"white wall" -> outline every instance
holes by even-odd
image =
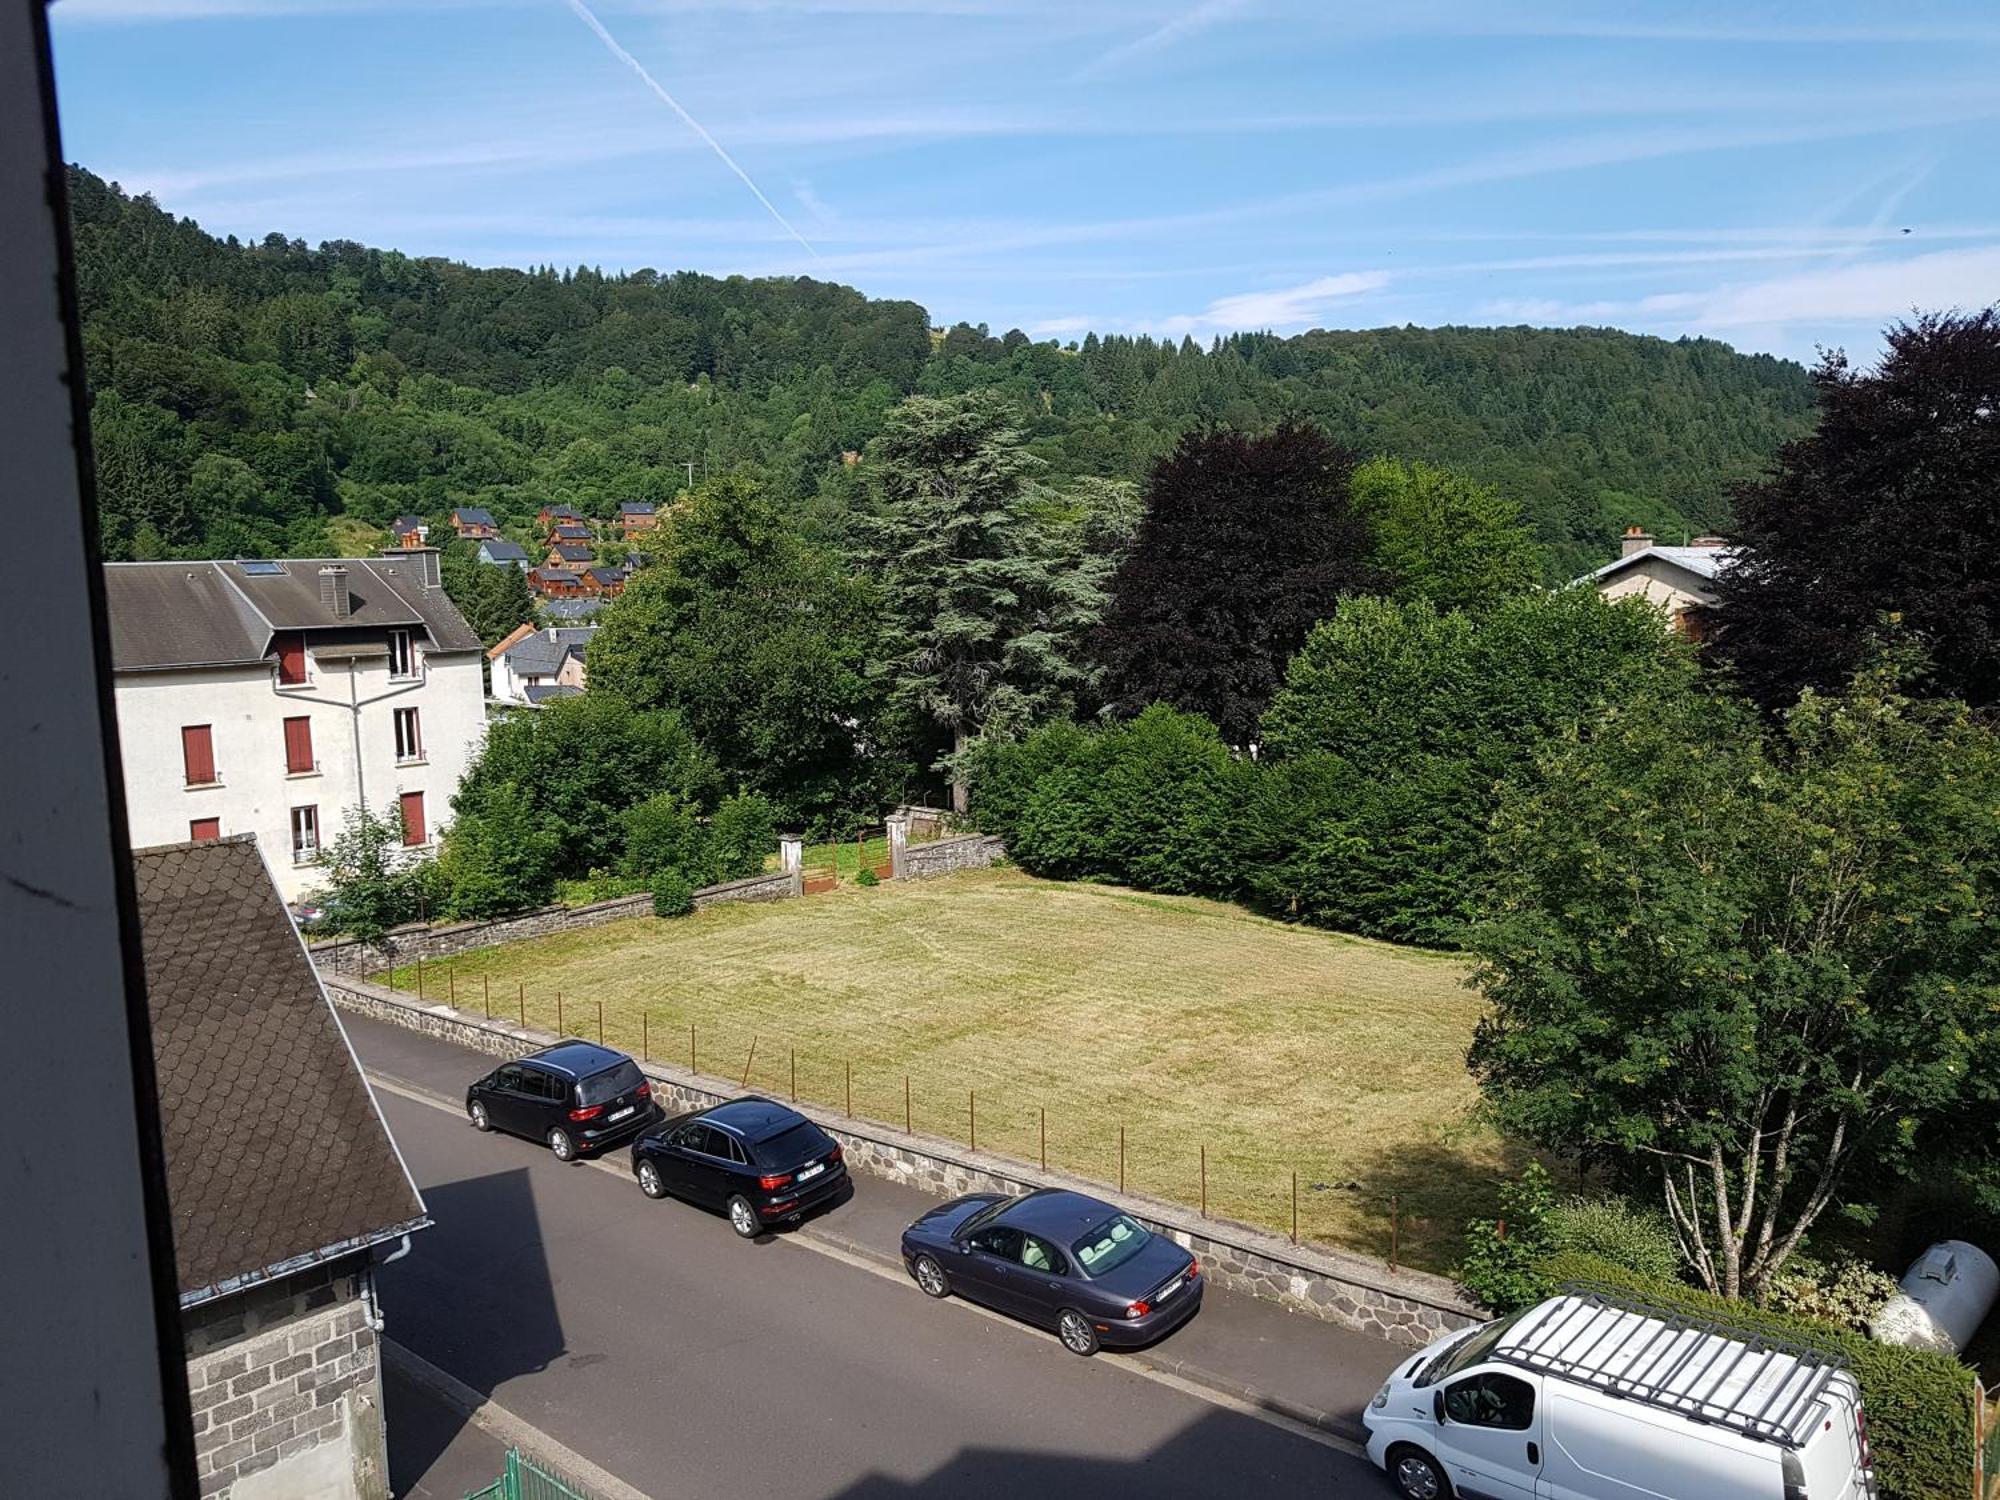
[[[308,683],[279,690],[271,667],[118,673],[115,688],[130,833],[134,848],[185,841],[196,818],[219,817],[221,834],[254,833],[286,901],[323,882],[325,872],[293,861],[290,815],[293,806],[316,805],[322,846],[330,843],[361,798],[378,814],[394,805],[402,792],[424,792],[427,838],[432,846],[450,815],[450,799],[482,743],[485,723],[479,653],[423,658],[415,680],[391,680],[383,657],[354,667],[350,692],[361,708],[351,713],[348,664],[318,661],[309,650]],[[218,786],[198,789],[185,786],[181,728],[204,723],[211,726]],[[316,771],[292,776],[286,769],[283,719],[303,715],[311,718]],[[397,764],[393,710],[418,707],[424,755],[420,762]]]
[[[1676,619],[1690,607],[1713,603],[1712,586],[1698,576],[1662,558],[1650,558],[1638,562],[1614,575],[1599,586],[1601,594],[1610,601],[1636,595],[1665,610],[1670,619]]]

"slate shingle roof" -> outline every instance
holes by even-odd
[[[488,509],[475,507],[460,507],[451,512],[454,521],[467,525],[493,527],[498,524]]]
[[[649,516],[655,514],[655,508],[652,504],[640,502],[621,502],[620,507],[621,514],[629,516]]]
[[[141,850],[133,852],[181,1301],[187,1306],[423,1226],[426,1213],[251,835]]]
[[[572,652],[583,653],[599,626],[554,627],[525,636],[505,649],[504,654],[514,672],[521,676],[553,676],[559,671],[566,656]]]
[[[490,539],[482,542],[479,553],[493,563],[524,561],[529,556],[524,548],[516,543],[494,539]]]
[[[557,544],[552,550],[553,554],[560,557],[565,563],[578,563],[589,564],[594,558],[593,548],[585,545],[564,542]]]
[[[258,662],[268,654],[273,632],[339,630],[347,633],[392,627],[422,631],[432,652],[478,651],[482,644],[441,589],[425,586],[417,563],[399,558],[288,559],[273,565],[281,571],[246,571],[242,563],[231,561],[111,563],[104,568],[114,670],[127,671]],[[319,570],[327,565],[345,567],[351,614],[337,618],[320,599]]]

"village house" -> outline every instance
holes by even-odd
[[[564,599],[582,597],[588,589],[581,573],[557,566],[544,565],[529,572],[528,579],[531,590],[547,599]]]
[[[601,610],[604,602],[601,596],[582,595],[573,597],[546,598],[541,602],[540,611],[544,618],[552,622],[563,623],[580,623],[592,620]]]
[[[422,517],[407,514],[397,517],[390,525],[390,545],[399,548],[417,548],[427,545],[429,528]]]
[[[429,850],[485,731],[480,643],[441,588],[436,550],[418,549],[366,559],[112,563],[104,567],[128,821],[135,846],[255,834],[287,901],[324,882],[316,857],[356,807],[399,812],[406,847]]]
[[[481,563],[494,566],[514,566],[525,571],[531,566],[531,559],[525,548],[514,542],[495,539],[481,541],[477,555]]]
[[[536,705],[550,698],[581,693],[587,685],[586,650],[598,626],[537,628],[523,625],[488,651],[492,698],[499,702]]]
[[[200,1491],[211,1500],[387,1500],[390,1495],[374,1278],[378,1258],[398,1258],[430,1220],[252,835],[138,849],[132,854]]]
[[[595,551],[588,545],[572,542],[558,542],[552,546],[545,560],[546,566],[576,570],[590,567],[595,561]]]
[[[1576,581],[1592,583],[1607,600],[1639,595],[1663,610],[1673,630],[1698,640],[1701,630],[1701,611],[1715,603],[1715,581],[1741,554],[1718,536],[1698,536],[1683,546],[1661,546],[1640,527],[1632,526],[1622,536],[1620,557]]]
[[[592,538],[592,531],[587,525],[571,522],[558,523],[551,529],[550,538],[551,544],[574,543],[588,546]]]
[[[558,524],[582,524],[585,518],[576,510],[567,504],[543,505],[538,514],[538,524],[545,534]]]
[[[620,519],[623,537],[628,541],[640,534],[654,530],[660,523],[655,505],[643,502],[623,502],[620,506]]]
[[[462,539],[479,540],[496,538],[500,535],[498,523],[488,510],[481,508],[458,508],[451,511],[451,521],[457,536]]]
[[[585,576],[589,590],[607,597],[615,597],[623,593],[627,575],[623,569],[613,566],[598,566],[585,569]]]

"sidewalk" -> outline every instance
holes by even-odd
[[[1387,1375],[1410,1351],[1364,1334],[1287,1311],[1279,1305],[1209,1286],[1200,1315],[1154,1347],[1137,1353],[1102,1357],[1132,1360],[1352,1441],[1363,1439],[1360,1413]],[[418,1032],[344,1012],[340,1016],[368,1074],[454,1101],[462,1100],[466,1084],[493,1068],[494,1058]],[[935,1200],[914,1190],[874,1176],[859,1175],[850,1201],[791,1232],[881,1264],[899,1266],[901,1230]]]
[[[408,1377],[397,1365],[385,1362],[383,1373],[391,1489],[397,1500],[458,1500],[490,1484],[502,1474],[507,1446],[474,1424],[432,1391]]]

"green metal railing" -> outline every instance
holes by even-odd
[[[587,1492],[521,1454],[517,1448],[508,1450],[503,1474],[491,1484],[469,1494],[465,1500],[592,1500]]]

